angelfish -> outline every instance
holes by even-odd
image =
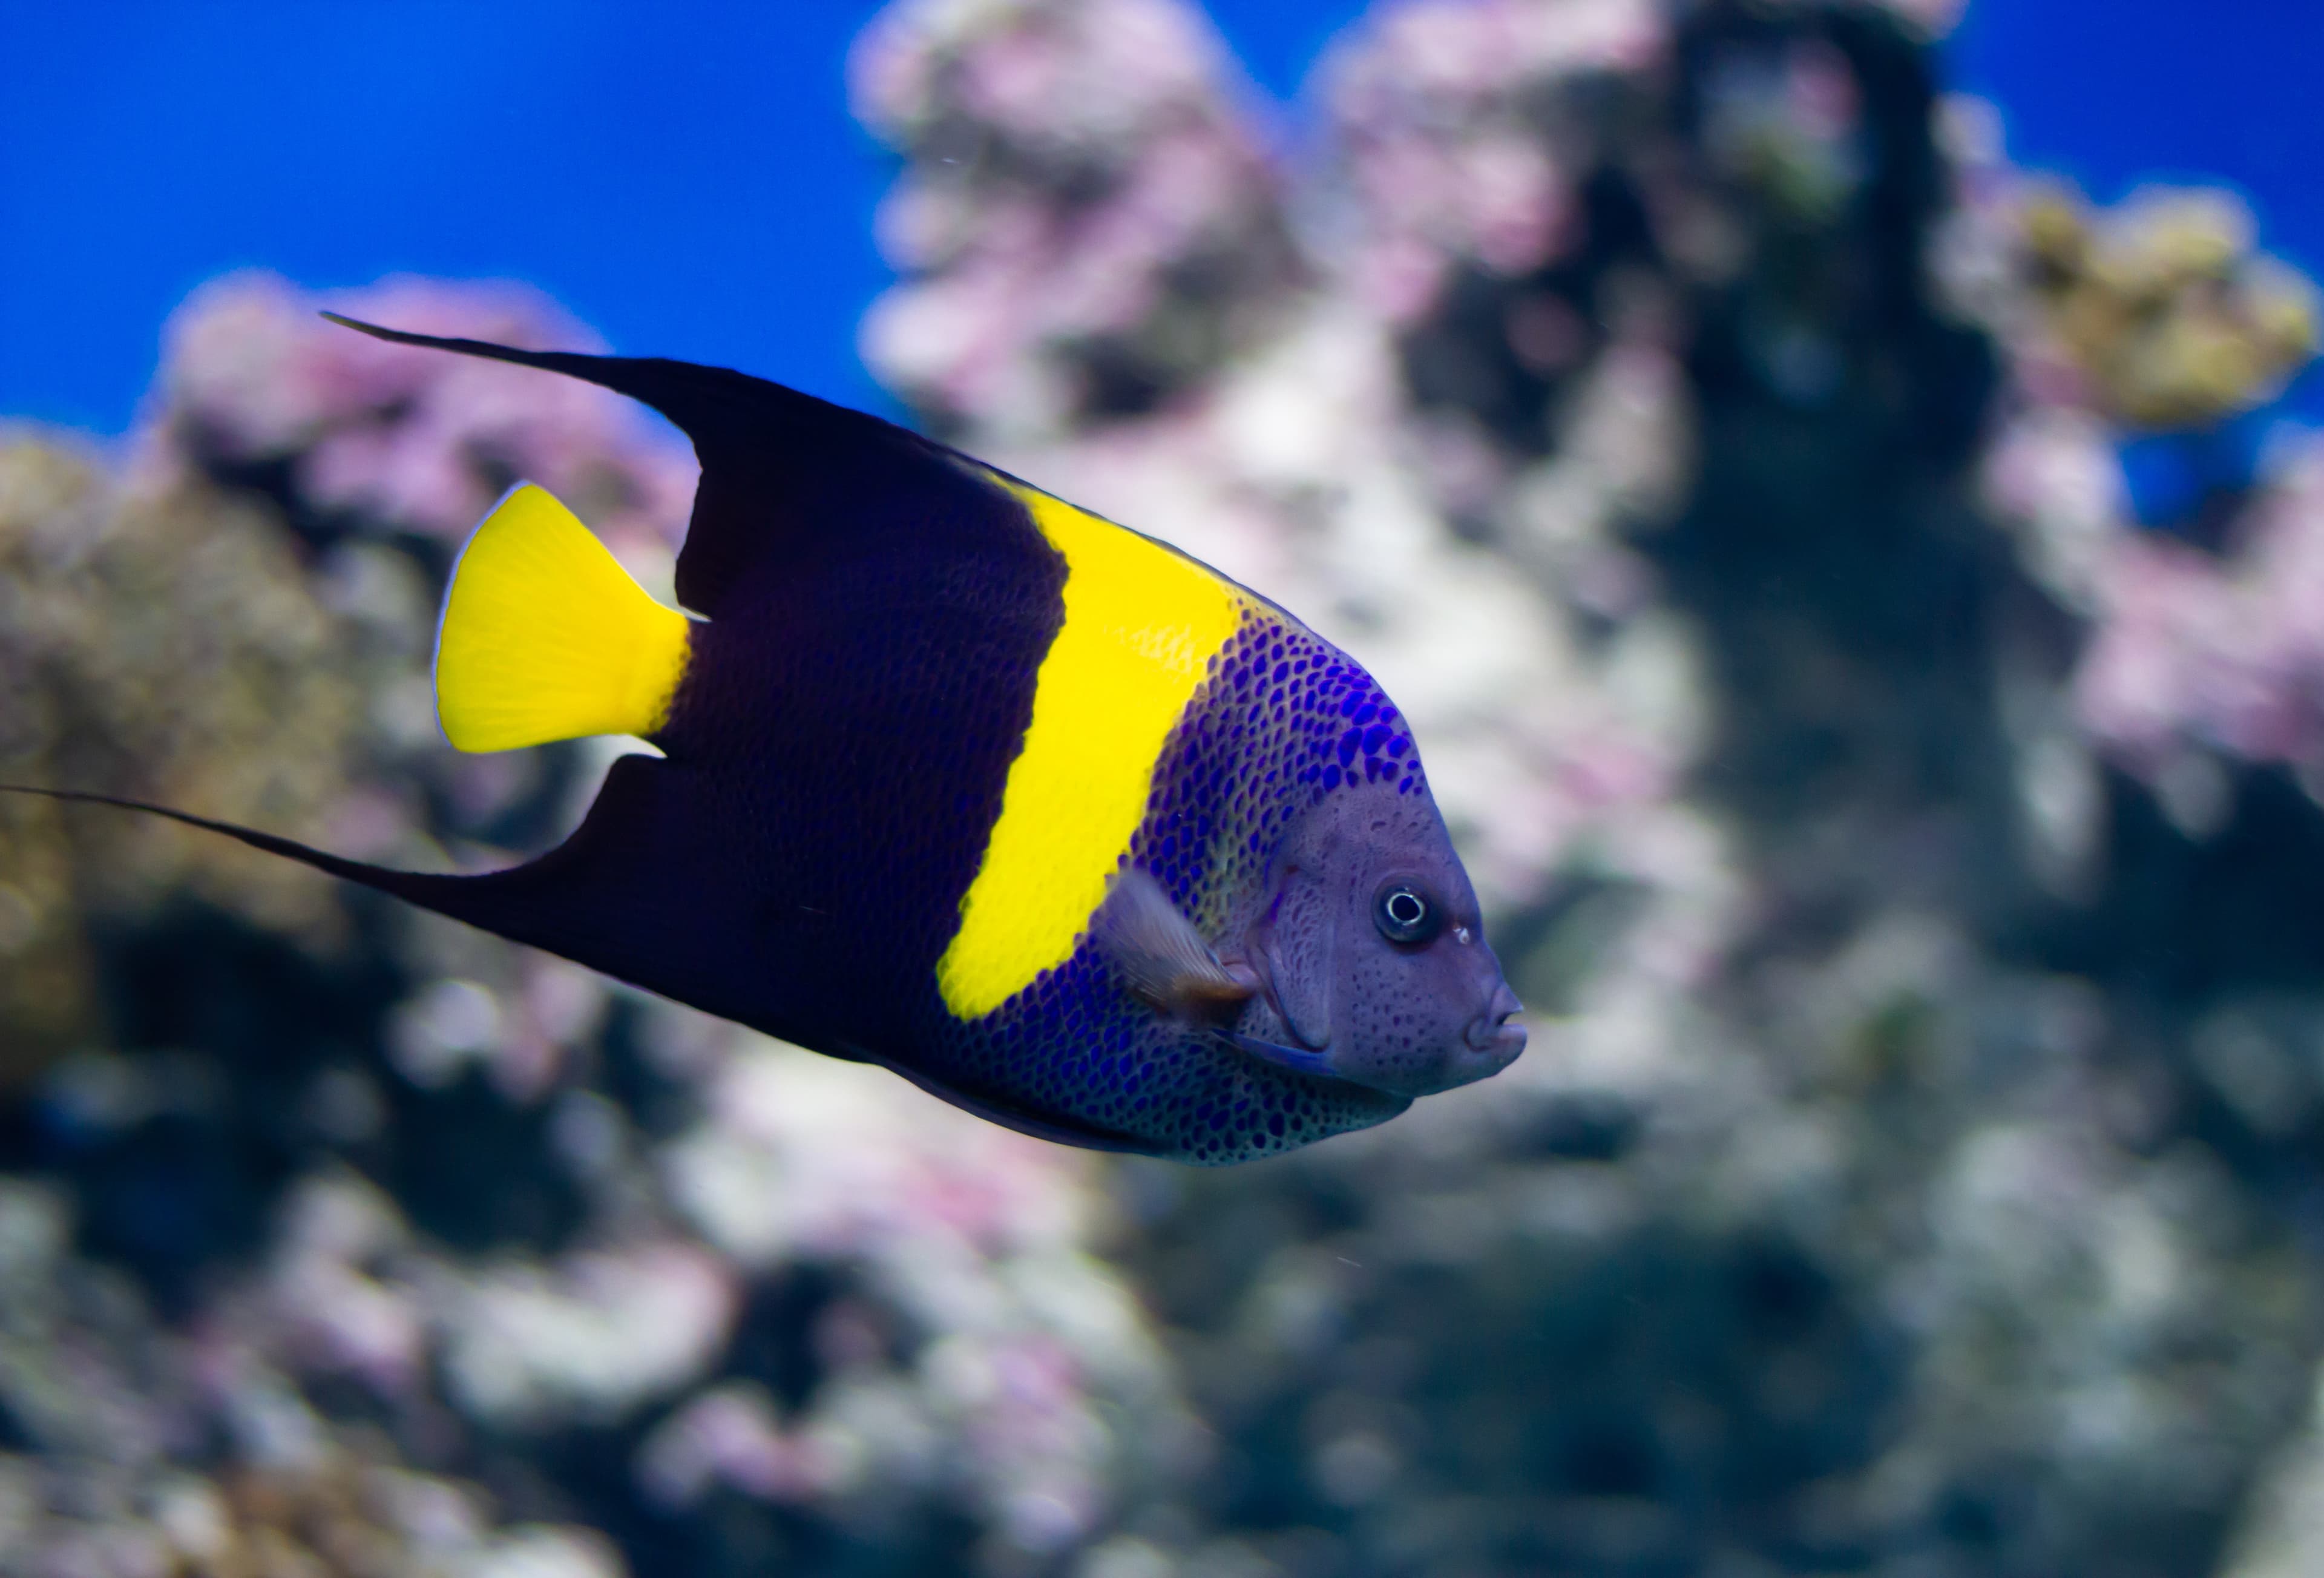
[[[573,514],[538,486],[513,489],[475,530],[446,591],[434,669],[439,719],[454,747],[488,752],[595,734],[639,735],[662,752],[617,759],[577,831],[539,859],[485,875],[427,875],[361,863],[262,832],[145,805],[820,1052],[880,1065],[971,1112],[1056,1141],[1218,1164],[1274,1153],[1394,1116],[1416,1098],[1498,1073],[1526,1038],[1403,716],[1360,665],[1270,602],[1188,556],[898,426],[740,373],[672,361],[536,352],[337,321],[381,337],[587,379],[651,405],[690,437],[703,469],[669,608],[648,595]]]

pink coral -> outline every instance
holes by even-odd
[[[1641,0],[1424,0],[1387,8],[1336,47],[1321,71],[1333,129],[1365,220],[1351,272],[1360,293],[1399,324],[1416,318],[1430,305],[1449,263],[1465,257],[1512,276],[1547,263],[1570,245],[1575,171],[1563,165],[1566,139],[1543,135],[1542,93],[1590,72],[1637,71],[1651,64],[1667,46],[1667,30],[1657,8]]]
[[[363,291],[311,295],[272,275],[232,275],[197,292],[170,323],[151,426],[184,451],[234,466],[290,459],[295,488],[310,508],[358,514],[443,538],[463,535],[513,480],[533,480],[567,501],[619,548],[673,543],[683,530],[696,471],[681,445],[650,426],[630,402],[588,384],[511,366],[381,342],[319,318],[322,307],[392,327],[546,349],[597,350],[597,339],[528,287],[394,279]]]
[[[724,1391],[695,1403],[649,1445],[645,1471],[656,1494],[682,1504],[717,1481],[775,1500],[844,1499],[866,1486],[908,1476],[934,1440],[966,1442],[948,1470],[954,1496],[977,1507],[1022,1548],[1047,1549],[1094,1527],[1126,1463],[1165,1450],[1176,1419],[1151,1335],[1124,1287],[1082,1256],[1093,1225],[1089,1157],[1004,1130],[935,1103],[889,1075],[780,1047],[743,1051],[714,1081],[707,1120],[672,1146],[663,1161],[673,1199],[703,1235],[746,1270],[815,1260],[854,1266],[878,1305],[835,1308],[817,1341],[836,1378],[804,1413],[785,1420],[764,1397]],[[893,1319],[923,1334],[927,1343],[908,1375],[890,1368],[876,1327]],[[1106,1421],[1126,1407],[1143,1423],[1143,1439],[1121,1435]]]
[[[2089,621],[2089,639],[2070,684],[2076,717],[2098,751],[2153,785],[2190,830],[2209,826],[2221,796],[2215,785],[2189,801],[2187,785],[2213,783],[2214,760],[2294,766],[2310,785],[2324,784],[2324,651],[2313,613],[2324,593],[2324,442],[2303,437],[2271,444],[2241,492],[2212,500],[2211,548],[2143,530],[2135,521],[2118,450],[2143,425],[2194,431],[2273,398],[2287,371],[2313,353],[2312,288],[2255,252],[2251,216],[2225,193],[2144,191],[2113,210],[2093,210],[2057,186],[2008,170],[1992,136],[1960,138],[1964,205],[1941,257],[1957,297],[1996,331],[2011,369],[2011,397],[1983,466],[1987,502],[2014,530],[2025,567],[2063,604]]]
[[[913,160],[881,215],[882,245],[908,278],[876,304],[862,330],[867,358],[932,415],[1038,430],[1091,410],[1163,399],[1226,346],[1296,277],[1274,174],[1253,130],[1235,109],[1231,61],[1196,12],[1167,0],[989,5],[914,0],[887,10],[860,41],[851,64],[858,114]]]
[[[2186,749],[2199,746],[2249,761],[2283,763],[2324,774],[2324,640],[2314,612],[2324,604],[2324,453],[2310,453],[2265,495],[2245,522],[2246,540],[2237,553],[2225,562],[2168,540],[2127,536],[2116,545],[2100,583],[2104,613],[2076,681],[2081,715],[2095,735],[2130,763],[2153,772]]]

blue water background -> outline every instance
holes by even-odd
[[[391,272],[531,281],[622,348],[737,365],[854,404],[881,402],[855,355],[856,321],[889,276],[871,241],[871,217],[890,164],[847,114],[842,69],[848,42],[879,7],[864,0],[779,5],[719,0],[645,6],[609,0],[0,0],[0,413],[110,432],[124,429],[152,374],[161,321],[202,281],[237,267],[271,267],[309,287],[363,284]],[[2314,110],[2324,13],[2312,0],[1979,0],[1947,51],[1957,84],[2001,104],[2015,158],[2061,171],[2105,199],[2149,180],[2224,181],[2246,193],[2262,217],[2264,244],[2313,272],[2324,272],[2324,121]],[[1335,32],[1368,8],[1360,0],[1213,0],[1211,13],[1288,125],[1307,66]],[[2304,418],[2324,418],[2324,397],[2309,380],[2291,401]]]

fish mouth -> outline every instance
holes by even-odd
[[[1488,1015],[1471,1022],[1441,1066],[1438,1079],[1429,1089],[1440,1092],[1482,1081],[1503,1071],[1521,1055],[1528,1042],[1526,1028]]]
[[[1464,1029],[1463,1040],[1471,1050],[1479,1052],[1493,1051],[1512,1044],[1520,1051],[1527,1039],[1526,1026],[1508,1022],[1508,1015],[1495,1018],[1480,1017]]]
[[[1522,1054],[1528,1043],[1528,1030],[1524,1025],[1505,1022],[1496,1026],[1490,1038],[1481,1045],[1471,1042],[1472,1049],[1486,1055],[1493,1062],[1494,1073],[1506,1066]]]
[[[1526,1026],[1513,1021],[1523,1007],[1506,982],[1499,983],[1486,1010],[1464,1028],[1462,1041],[1473,1057],[1463,1060],[1462,1083],[1489,1076],[1508,1066],[1525,1049],[1529,1037]]]

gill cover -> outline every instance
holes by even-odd
[[[1260,941],[1260,953],[1277,1006],[1292,1037],[1304,1047],[1320,1051],[1332,1044],[1334,1028],[1334,978],[1340,967],[1336,904],[1321,872],[1294,868],[1287,869],[1278,903]]]

